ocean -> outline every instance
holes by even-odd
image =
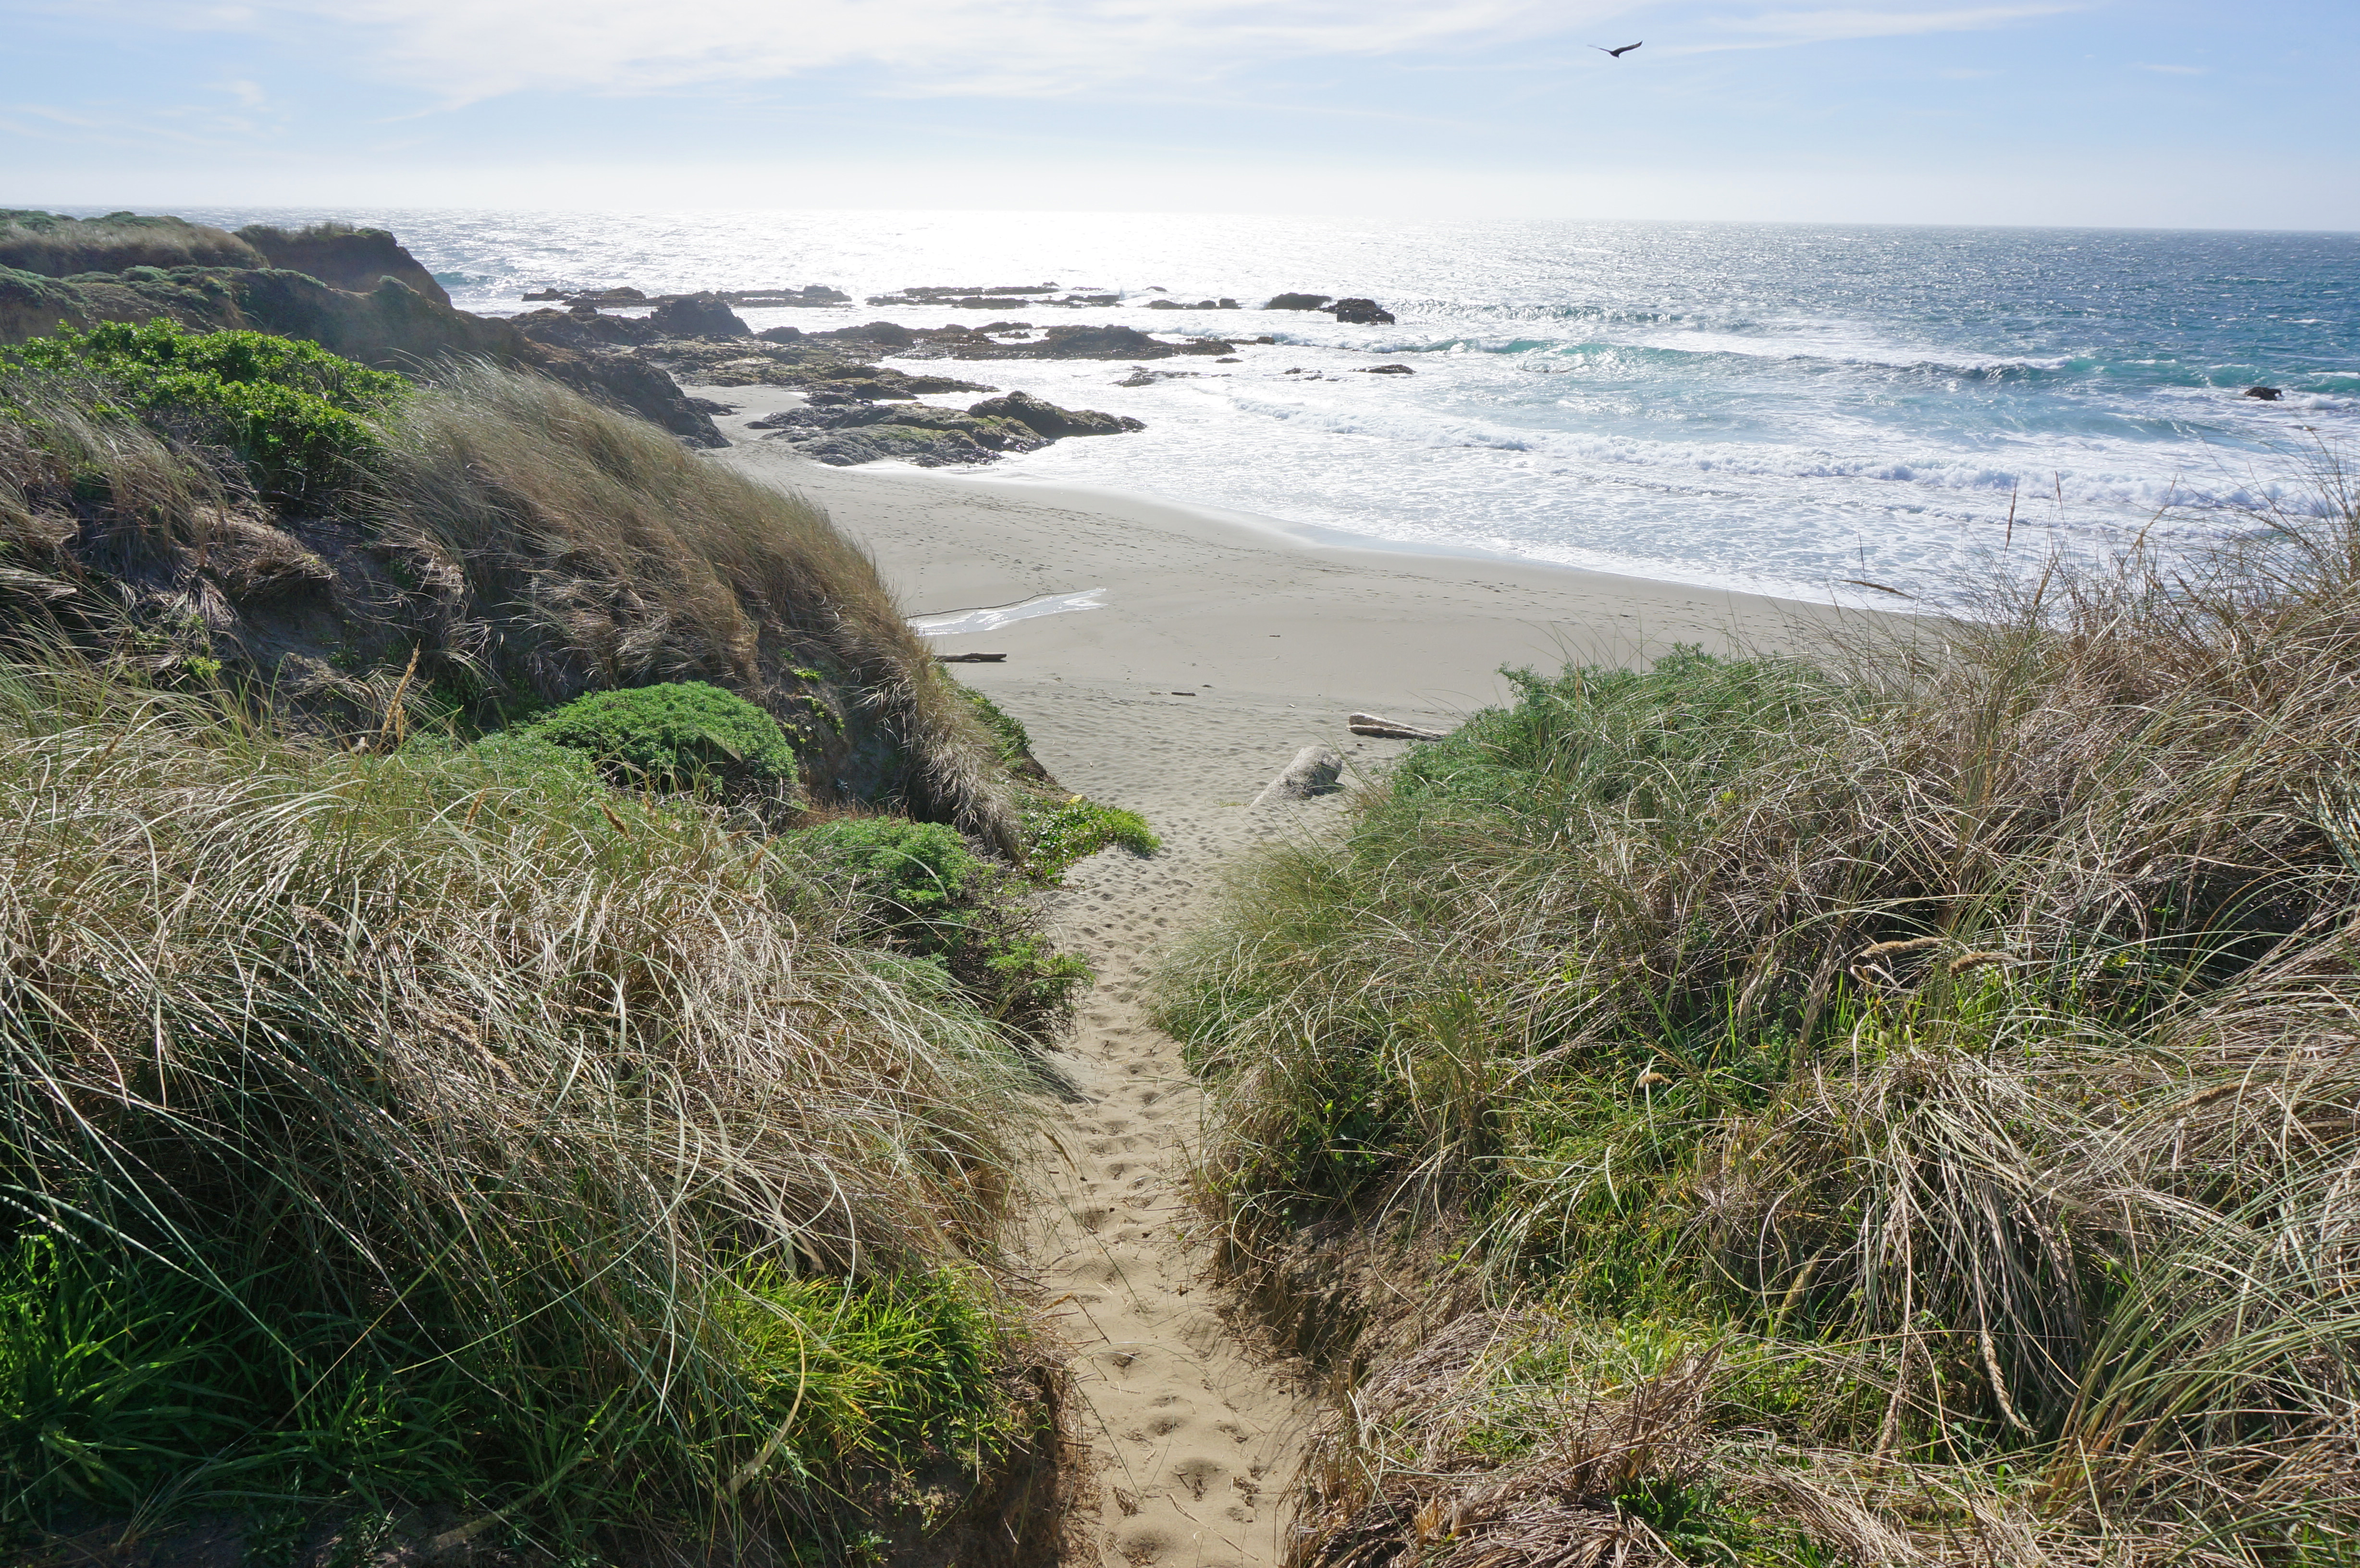
[[[1109,487],[1267,517],[1300,529],[1419,550],[1478,550],[1674,581],[1860,603],[1952,602],[1994,570],[2029,569],[2053,550],[2100,555],[2142,535],[2174,550],[2256,528],[2255,509],[2304,507],[2321,453],[2354,453],[2360,432],[2360,234],[1633,223],[1469,223],[1154,214],[843,212],[546,212],[206,211],[184,215],[222,223],[339,217],[389,226],[468,310],[512,314],[530,288],[632,285],[648,292],[830,285],[860,299],[911,286],[1041,284],[1121,293],[1114,308],[1007,313],[1037,324],[1119,322],[1153,331],[1278,339],[1227,365],[1192,358],[1151,366],[1195,373],[1125,388],[1120,362],[992,362],[968,377],[1144,420],[1139,435],[1070,441],[978,471],[986,477]],[[1282,290],[1372,297],[1399,318],[1395,325],[1345,325],[1303,311],[1153,311],[1150,299],[1232,297],[1251,306]],[[843,308],[744,312],[751,326],[980,322],[973,310]],[[1380,362],[1410,365],[1413,376],[1354,374]],[[2274,403],[2242,395],[2256,383],[2283,389]]]

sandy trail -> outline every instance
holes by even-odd
[[[1052,924],[1062,945],[1087,955],[1099,975],[1058,1062],[1083,1097],[1059,1116],[1046,1185],[1052,1194],[1034,1257],[1054,1313],[1073,1345],[1077,1434],[1093,1449],[1094,1469],[1081,1493],[1096,1514],[1085,1527],[1107,1565],[1267,1565],[1282,1557],[1283,1503],[1295,1471],[1311,1399],[1298,1368],[1259,1356],[1222,1316],[1223,1292],[1207,1275],[1202,1246],[1190,1246],[1185,1178],[1204,1102],[1174,1042],[1143,1017],[1142,980],[1165,944],[1197,917],[1222,860],[1241,849],[1258,827],[1243,807],[1212,802],[1188,809],[1173,802],[1152,817],[1166,845],[1153,860],[1107,853],[1076,868],[1053,903]],[[1081,691],[1027,716],[1044,757],[1070,756],[1068,742],[1100,725],[1091,709],[1122,711],[1113,694]],[[1139,800],[1149,781],[1069,761],[1065,783],[1111,799]]]
[[[1277,528],[1132,497],[1024,484],[824,468],[756,440],[744,422],[793,397],[762,388],[689,388],[741,408],[717,423],[742,444],[718,456],[770,483],[806,494],[873,552],[907,613],[934,615],[1103,588],[1102,605],[936,641],[944,650],[1002,649],[1008,661],[956,670],[1029,727],[1035,754],[1066,788],[1144,812],[1165,844],[1150,860],[1107,852],[1074,868],[1049,911],[1060,944],[1087,956],[1099,975],[1058,1059],[1080,1096],[1054,1113],[1032,1258],[1075,1352],[1078,1437],[1094,1451],[1082,1504],[1104,1568],[1261,1568],[1282,1559],[1285,1508],[1314,1399],[1298,1367],[1262,1359],[1222,1313],[1226,1297],[1188,1240],[1185,1171],[1205,1104],[1174,1042],[1145,1020],[1142,984],[1169,945],[1207,913],[1223,866],[1268,835],[1310,830],[1342,809],[1339,798],[1264,809],[1245,805],[1303,745],[1324,740],[1360,768],[1399,754],[1403,743],[1353,740],[1343,719],[1351,707],[1435,724],[1505,696],[1502,662],[1555,667],[1569,656],[1623,660],[1680,642],[1766,644],[1827,611],[1758,597],[1482,559],[1426,557],[1322,543]]]

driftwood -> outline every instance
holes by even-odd
[[[964,663],[1003,662],[1009,656],[1003,652],[961,652],[957,653],[936,653],[934,657],[938,662],[952,663]]]
[[[1356,712],[1348,714],[1348,727],[1353,735],[1382,738],[1433,741],[1447,738],[1447,733],[1408,724],[1378,715]]]
[[[1343,763],[1339,756],[1323,744],[1305,746],[1284,771],[1273,779],[1251,803],[1257,806],[1304,799],[1335,790]]]

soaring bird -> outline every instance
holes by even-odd
[[[1614,49],[1607,49],[1602,46],[1590,46],[1618,60],[1623,55],[1644,46],[1643,42]]]

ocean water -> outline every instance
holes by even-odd
[[[628,284],[651,292],[831,284],[860,299],[909,286],[1033,284],[1122,293],[1121,306],[1080,311],[1010,310],[1010,318],[1279,340],[1222,365],[1198,357],[1149,365],[1192,374],[1122,388],[1127,363],[994,362],[971,366],[968,378],[1144,419],[1142,434],[1067,441],[980,471],[990,477],[1121,488],[1415,549],[1472,550],[1679,581],[1893,605],[1888,589],[1942,603],[1995,567],[2110,550],[2143,533],[2175,549],[2255,528],[2254,507],[2304,506],[2307,467],[2320,452],[2360,452],[2360,234],[1601,223],[1469,223],[1138,214],[756,212],[567,213],[390,211],[366,212],[189,212],[212,223],[343,216],[391,226],[467,310],[509,314],[528,288]],[[1375,297],[1399,318],[1395,326],[1344,326],[1319,313],[1151,311],[1154,293],[1257,302],[1284,289]],[[970,312],[855,306],[838,310],[747,311],[749,323],[820,329],[889,316],[912,326],[979,321]],[[2241,396],[2256,382],[2285,389],[2275,404]],[[1407,364],[1415,376],[1356,375],[1378,363]]]

